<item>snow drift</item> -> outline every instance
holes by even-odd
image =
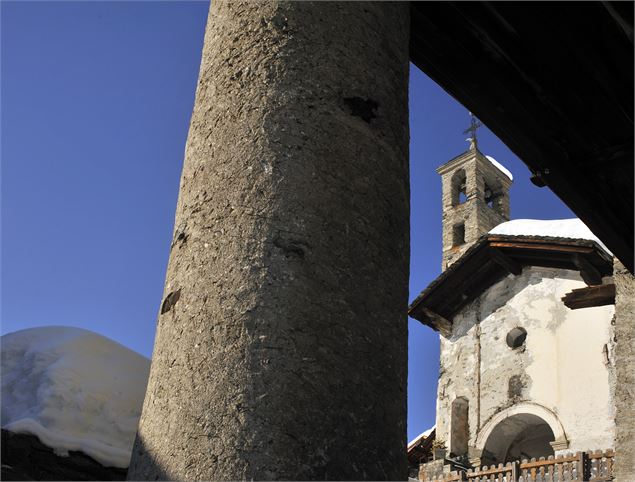
[[[52,447],[58,455],[67,455],[69,450],[82,451],[104,465],[123,468],[128,466],[148,379],[150,363],[148,359],[105,337],[83,329],[67,327],[41,327],[15,332],[2,336],[1,375],[2,402],[1,419],[2,427],[13,432],[34,434],[46,445]]]

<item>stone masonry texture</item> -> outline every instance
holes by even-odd
[[[481,236],[499,224],[510,219],[510,206],[509,191],[512,181],[489,161],[485,156],[475,149],[471,149],[446,163],[436,171],[441,174],[442,182],[442,235],[443,249],[442,270],[444,270],[461,256]],[[466,194],[467,200],[461,204],[454,204],[453,187],[454,176],[459,171],[463,171],[465,175]],[[458,224],[464,224],[465,244],[454,246],[453,234],[454,226]],[[485,189],[486,183],[498,194],[490,208],[485,201]]]
[[[195,103],[188,137],[163,300],[159,315],[150,378],[128,476],[130,480],[317,479],[406,479],[406,399],[409,227],[408,120],[407,104],[409,4],[388,2],[214,2],[209,14]]]
[[[616,438],[615,444],[616,450],[614,473],[616,482],[626,482],[635,480],[635,333],[635,278],[616,258],[614,266],[614,280],[616,287],[615,322],[615,335],[616,339],[615,352],[616,374],[615,412]]]

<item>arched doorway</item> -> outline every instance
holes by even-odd
[[[565,450],[569,444],[563,427],[556,414],[542,405],[532,402],[523,402],[514,405],[497,413],[489,419],[478,433],[474,455],[470,460],[473,465],[496,464],[519,459],[553,455],[555,450]]]
[[[555,440],[554,434],[548,423],[536,414],[522,413],[507,417],[494,427],[486,441],[481,458],[483,464],[495,464],[528,458],[553,455],[554,451],[551,445]]]

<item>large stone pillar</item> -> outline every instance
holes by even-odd
[[[214,2],[209,16],[195,104],[188,138],[163,302],[160,311],[149,383],[128,477],[136,480],[171,479],[406,479],[406,392],[409,229],[408,128],[407,99],[409,8],[407,3]]]
[[[615,399],[616,411],[615,415],[616,433],[615,447],[616,451],[614,474],[616,482],[632,482],[635,478],[635,311],[635,278],[622,264],[619,260],[615,259],[614,268],[614,281],[616,288],[615,315],[615,336],[616,340],[615,353],[616,379]]]

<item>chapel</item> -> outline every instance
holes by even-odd
[[[444,478],[439,474],[453,470],[479,470],[483,467],[512,467],[516,476],[535,459],[533,470],[556,471],[555,460],[561,455],[583,453],[578,457],[599,457],[605,468],[615,442],[614,401],[615,384],[614,339],[615,286],[613,282],[613,255],[579,219],[557,220],[510,220],[509,189],[513,181],[512,174],[494,159],[479,152],[473,119],[470,149],[437,168],[442,184],[442,230],[443,242],[442,273],[422,291],[409,308],[409,315],[440,334],[440,363],[435,427],[413,440],[407,447],[412,476],[425,480],[465,480]]]

